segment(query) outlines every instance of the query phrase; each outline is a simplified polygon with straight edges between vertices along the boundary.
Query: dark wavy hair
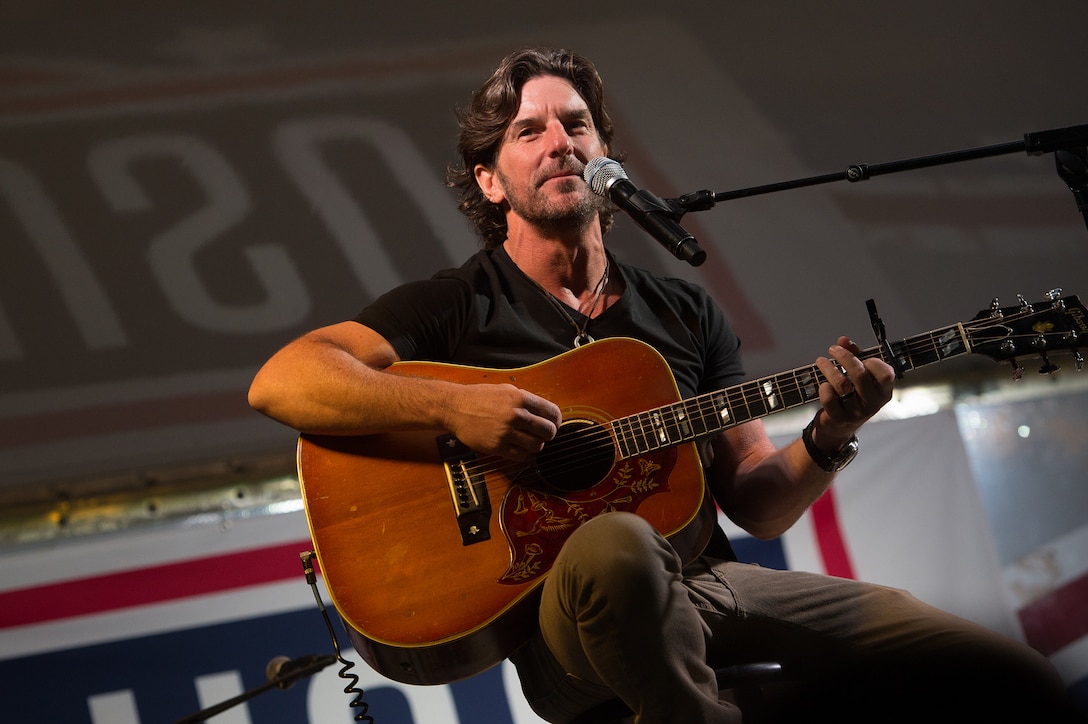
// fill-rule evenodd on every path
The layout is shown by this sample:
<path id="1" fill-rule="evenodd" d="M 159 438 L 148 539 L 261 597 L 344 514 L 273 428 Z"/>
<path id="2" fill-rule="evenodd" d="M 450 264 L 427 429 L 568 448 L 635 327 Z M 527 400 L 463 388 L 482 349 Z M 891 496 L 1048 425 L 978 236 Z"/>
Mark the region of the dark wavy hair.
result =
<path id="1" fill-rule="evenodd" d="M 447 172 L 447 184 L 459 192 L 459 209 L 469 220 L 479 235 L 484 248 L 495 248 L 507 238 L 507 225 L 502 207 L 489 201 L 483 194 L 475 179 L 474 170 L 478 163 L 493 169 L 506 129 L 519 110 L 521 90 L 527 81 L 540 76 L 555 76 L 570 82 L 586 103 L 601 141 L 610 151 L 610 157 L 622 162 L 622 154 L 612 154 L 613 124 L 604 103 L 603 83 L 596 69 L 587 58 L 568 50 L 534 48 L 516 51 L 504 58 L 492 75 L 472 96 L 471 103 L 457 111 L 460 132 L 458 146 L 461 163 L 450 166 Z M 609 207 L 599 213 L 602 234 L 607 234 L 612 227 L 613 213 Z"/>

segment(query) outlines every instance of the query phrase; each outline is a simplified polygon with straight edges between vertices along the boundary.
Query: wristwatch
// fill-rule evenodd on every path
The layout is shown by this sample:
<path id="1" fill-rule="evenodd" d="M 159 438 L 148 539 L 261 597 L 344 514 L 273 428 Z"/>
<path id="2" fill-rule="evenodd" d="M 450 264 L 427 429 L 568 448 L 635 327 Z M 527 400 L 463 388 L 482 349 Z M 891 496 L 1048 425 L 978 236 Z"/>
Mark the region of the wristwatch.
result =
<path id="1" fill-rule="evenodd" d="M 859 440 L 854 434 L 841 449 L 830 455 L 819 449 L 812 438 L 818 416 L 820 411 L 817 411 L 816 415 L 804 429 L 801 436 L 807 452 L 817 466 L 826 472 L 837 473 L 846 467 L 857 455 L 859 448 Z"/>

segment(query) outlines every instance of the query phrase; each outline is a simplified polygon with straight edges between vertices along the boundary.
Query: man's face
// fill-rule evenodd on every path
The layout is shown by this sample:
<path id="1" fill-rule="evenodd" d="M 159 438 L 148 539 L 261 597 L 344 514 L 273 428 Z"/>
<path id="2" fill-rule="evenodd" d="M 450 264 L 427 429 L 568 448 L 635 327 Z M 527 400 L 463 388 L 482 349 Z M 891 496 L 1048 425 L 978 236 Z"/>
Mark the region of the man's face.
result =
<path id="1" fill-rule="evenodd" d="M 507 218 L 513 224 L 519 219 L 540 228 L 559 229 L 585 225 L 595 219 L 597 210 L 603 206 L 604 200 L 591 192 L 580 176 L 588 159 L 607 154 L 585 101 L 568 81 L 552 76 L 540 76 L 527 81 L 522 88 L 520 108 L 507 129 L 493 169 L 477 168 L 477 177 L 489 199 L 496 203 L 506 202 L 516 218 Z"/>

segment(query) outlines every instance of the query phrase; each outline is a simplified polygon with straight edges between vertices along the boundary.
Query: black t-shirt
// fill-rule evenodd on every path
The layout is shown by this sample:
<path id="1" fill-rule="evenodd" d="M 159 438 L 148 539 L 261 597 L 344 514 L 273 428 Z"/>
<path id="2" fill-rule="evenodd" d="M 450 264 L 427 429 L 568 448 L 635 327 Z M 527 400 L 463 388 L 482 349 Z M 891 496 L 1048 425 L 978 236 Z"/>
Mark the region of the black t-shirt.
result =
<path id="1" fill-rule="evenodd" d="M 505 369 L 536 364 L 571 349 L 577 332 L 567 315 L 580 326 L 586 318 L 568 306 L 565 316 L 555 305 L 560 304 L 522 273 L 501 247 L 472 255 L 460 268 L 440 271 L 430 279 L 407 283 L 384 294 L 354 318 L 388 340 L 401 359 Z M 682 399 L 721 389 L 744 381 L 739 341 L 716 303 L 701 287 L 681 279 L 657 277 L 648 271 L 611 259 L 612 274 L 621 274 L 626 288 L 620 300 L 590 321 L 586 330 L 593 338 L 624 337 L 636 338 L 654 347 L 669 364 Z M 733 557 L 719 530 L 707 552 L 722 558 Z"/>
<path id="2" fill-rule="evenodd" d="M 550 298 L 516 267 L 501 247 L 476 253 L 461 268 L 441 271 L 430 279 L 407 283 L 386 293 L 357 315 L 356 320 L 378 332 L 391 343 L 402 360 L 421 360 L 498 368 L 510 368 L 534 364 L 571 349 L 576 331 Z M 740 383 L 744 378 L 739 342 L 717 305 L 701 287 L 680 279 L 657 277 L 644 270 L 612 260 L 612 273 L 621 273 L 627 288 L 619 301 L 590 322 L 586 331 L 595 338 L 632 337 L 650 344 L 667 360 L 683 398 Z M 569 307 L 566 313 L 580 325 L 585 317 Z"/>

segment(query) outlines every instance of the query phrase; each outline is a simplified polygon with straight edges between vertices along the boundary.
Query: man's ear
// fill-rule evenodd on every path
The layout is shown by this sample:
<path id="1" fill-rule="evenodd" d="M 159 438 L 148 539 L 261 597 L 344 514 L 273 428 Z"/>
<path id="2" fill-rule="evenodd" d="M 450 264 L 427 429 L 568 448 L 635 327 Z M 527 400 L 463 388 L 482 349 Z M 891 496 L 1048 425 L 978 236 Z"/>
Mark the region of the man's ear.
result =
<path id="1" fill-rule="evenodd" d="M 491 169 L 481 164 L 477 164 L 474 168 L 474 173 L 475 179 L 482 192 L 487 199 L 493 203 L 499 204 L 506 198 L 496 173 Z"/>

